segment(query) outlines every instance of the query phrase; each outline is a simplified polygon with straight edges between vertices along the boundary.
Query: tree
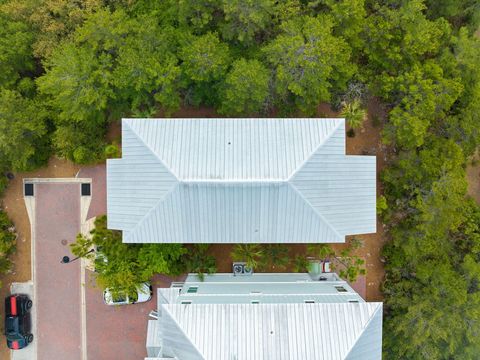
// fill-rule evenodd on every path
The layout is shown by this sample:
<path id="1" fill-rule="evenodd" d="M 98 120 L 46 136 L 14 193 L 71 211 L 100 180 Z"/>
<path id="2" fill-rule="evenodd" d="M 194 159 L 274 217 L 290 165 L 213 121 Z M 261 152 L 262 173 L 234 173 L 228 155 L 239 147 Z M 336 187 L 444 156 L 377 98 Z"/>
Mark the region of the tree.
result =
<path id="1" fill-rule="evenodd" d="M 319 103 L 331 99 L 329 90 L 333 87 L 343 88 L 355 70 L 349 62 L 350 56 L 350 49 L 343 39 L 334 37 L 332 33 L 333 21 L 325 16 L 314 17 L 304 16 L 294 20 L 290 20 L 281 25 L 281 33 L 269 44 L 263 50 L 268 61 L 275 68 L 275 89 L 282 100 L 292 95 L 296 104 L 301 111 L 312 114 Z"/>
<path id="2" fill-rule="evenodd" d="M 275 3 L 273 0 L 223 0 L 224 22 L 220 26 L 223 37 L 228 40 L 235 40 L 239 42 L 248 44 L 254 41 L 255 36 L 266 29 L 272 21 L 272 15 Z"/>
<path id="3" fill-rule="evenodd" d="M 160 273 L 165 274 L 173 274 L 177 275 L 181 273 L 179 268 L 176 268 L 175 265 L 180 263 L 182 256 L 187 253 L 187 249 L 180 244 L 143 244 L 140 249 L 138 255 L 138 261 L 142 277 L 149 278 L 154 274 Z"/>
<path id="4" fill-rule="evenodd" d="M 266 271 L 277 270 L 285 270 L 289 264 L 291 260 L 289 253 L 289 249 L 286 245 L 282 244 L 268 244 L 263 247 L 265 261 L 261 265 L 262 270 Z"/>
<path id="5" fill-rule="evenodd" d="M 31 53 L 31 47 L 33 39 L 33 35 L 29 30 L 27 26 L 21 22 L 13 21 L 0 13 L 0 69 L 0 87 L 10 88 L 19 80 L 22 74 L 34 70 L 34 64 L 33 57 Z"/>
<path id="6" fill-rule="evenodd" d="M 4 165 L 9 169 L 15 171 L 26 171 L 34 169 L 46 163 L 50 155 L 50 148 L 46 123 L 47 113 L 36 101 L 24 98 L 17 91 L 5 90 L 0 90 L 0 156 Z"/>
<path id="7" fill-rule="evenodd" d="M 458 35 L 454 40 L 454 57 L 463 86 L 463 90 L 458 99 L 455 113 L 446 119 L 446 126 L 449 135 L 461 144 L 466 154 L 471 156 L 480 140 L 480 130 L 478 126 L 480 119 L 480 68 L 477 61 L 480 57 L 480 39 L 473 35 L 469 34 L 466 28 L 460 28 Z"/>
<path id="8" fill-rule="evenodd" d="M 119 48 L 115 69 L 113 73 L 113 81 L 119 98 L 130 104 L 129 108 L 133 111 L 144 109 L 155 109 L 157 102 L 169 113 L 178 109 L 180 104 L 180 91 L 181 84 L 180 79 L 181 71 L 172 44 L 173 31 L 169 29 L 161 29 L 155 20 L 146 18 L 139 22 L 132 23 L 131 28 L 133 34 L 127 37 L 123 46 Z"/>
<path id="9" fill-rule="evenodd" d="M 197 34 L 215 27 L 215 19 L 218 17 L 215 15 L 221 12 L 221 0 L 179 0 L 176 4 L 178 7 L 178 20 L 181 25 L 192 30 L 193 33 Z"/>
<path id="10" fill-rule="evenodd" d="M 227 115 L 241 115 L 250 114 L 261 111 L 264 107 L 270 92 L 269 86 L 270 82 L 270 72 L 259 60 L 246 60 L 242 58 L 233 63 L 232 68 L 226 77 L 224 86 L 220 95 L 221 103 L 220 112 Z"/>
<path id="11" fill-rule="evenodd" d="M 12 262 L 10 256 L 15 252 L 17 235 L 15 232 L 15 228 L 13 224 L 4 211 L 0 208 L 0 273 L 3 274 L 8 272 L 12 267 Z M 1 287 L 1 281 L 0 284 Z"/>
<path id="12" fill-rule="evenodd" d="M 368 67 L 373 82 L 383 71 L 389 74 L 400 74 L 415 63 L 434 56 L 447 46 L 450 36 L 451 29 L 447 21 L 440 19 L 433 21 L 428 20 L 423 13 L 425 6 L 422 0 L 408 0 L 403 2 L 398 6 L 376 6 L 375 13 L 369 17 L 365 34 L 365 53 L 368 59 Z"/>
<path id="13" fill-rule="evenodd" d="M 56 48 L 45 63 L 46 73 L 37 79 L 37 83 L 40 94 L 51 106 L 56 128 L 53 139 L 53 144 L 58 154 L 81 164 L 90 163 L 103 159 L 104 137 L 106 132 L 107 118 L 107 110 L 119 112 L 125 106 L 121 101 L 117 104 L 117 94 L 114 88 L 114 78 L 112 73 L 119 47 L 123 46 L 129 27 L 129 21 L 123 12 L 112 13 L 102 10 L 89 17 L 85 24 L 74 33 L 73 41 L 67 42 Z"/>
<path id="14" fill-rule="evenodd" d="M 220 41 L 217 34 L 210 32 L 204 35 L 190 38 L 182 47 L 180 51 L 180 57 L 183 61 L 182 66 L 183 71 L 192 81 L 201 82 L 207 82 L 220 79 L 225 74 L 230 61 L 228 45 Z"/>
<path id="15" fill-rule="evenodd" d="M 179 263 L 186 250 L 181 244 L 128 244 L 122 243 L 121 232 L 107 229 L 106 215 L 95 219 L 95 227 L 91 232 L 91 237 L 85 237 L 79 233 L 76 243 L 71 244 L 72 253 L 77 256 L 90 258 L 94 259 L 96 274 L 96 282 L 103 289 L 109 288 L 114 296 L 121 294 L 136 295 L 138 284 L 150 280 L 155 273 L 178 274 L 180 267 Z M 92 248 L 96 249 L 95 255 L 88 252 Z"/>
<path id="16" fill-rule="evenodd" d="M 110 100 L 115 96 L 112 88 L 113 78 L 111 74 L 112 58 L 110 54 L 102 53 L 98 54 L 91 48 L 84 46 L 79 46 L 73 43 L 67 43 L 55 50 L 52 56 L 46 63 L 46 73 L 37 79 L 38 86 L 40 93 L 49 99 L 51 105 L 58 114 L 59 122 L 75 122 L 80 125 L 86 122 L 97 122 L 100 126 L 105 122 L 104 113 Z"/>
<path id="17" fill-rule="evenodd" d="M 193 244 L 187 251 L 182 261 L 185 265 L 187 271 L 192 273 L 196 273 L 199 279 L 202 281 L 204 280 L 205 274 L 213 274 L 217 271 L 216 260 L 214 256 L 207 254 L 211 244 Z"/>
<path id="18" fill-rule="evenodd" d="M 230 255 L 234 261 L 246 262 L 247 267 L 254 269 L 260 269 L 265 266 L 266 257 L 264 249 L 262 248 L 260 244 L 235 244 L 232 251 Z"/>
<path id="19" fill-rule="evenodd" d="M 410 148 L 417 147 L 422 145 L 430 125 L 435 119 L 444 118 L 462 91 L 462 85 L 459 78 L 450 78 L 444 77 L 443 69 L 433 61 L 429 60 L 422 65 L 416 64 L 407 72 L 394 78 L 389 82 L 385 81 L 384 88 L 389 88 L 388 93 L 395 94 L 395 98 L 398 102 L 389 115 L 389 124 L 386 129 L 385 136 L 387 141 L 392 142 L 401 147 Z"/>
<path id="20" fill-rule="evenodd" d="M 367 116 L 366 110 L 361 107 L 361 102 L 356 99 L 354 101 L 345 104 L 340 115 L 344 117 L 352 129 L 357 129 L 362 127 L 365 120 Z"/>
<path id="21" fill-rule="evenodd" d="M 334 27 L 334 35 L 343 37 L 345 39 L 352 49 L 352 56 L 355 57 L 357 51 L 363 47 L 363 32 L 366 25 L 366 17 L 365 0 L 343 0 L 339 1 L 335 0 L 326 0 L 325 3 L 330 9 L 329 13 L 333 16 L 335 24 Z"/>
<path id="22" fill-rule="evenodd" d="M 83 23 L 86 17 L 98 9 L 103 5 L 103 0 L 7 0 L 0 9 L 12 18 L 30 28 L 29 32 L 33 37 L 34 40 L 32 45 L 33 55 L 38 58 L 48 58 L 61 41 L 67 38 Z"/>

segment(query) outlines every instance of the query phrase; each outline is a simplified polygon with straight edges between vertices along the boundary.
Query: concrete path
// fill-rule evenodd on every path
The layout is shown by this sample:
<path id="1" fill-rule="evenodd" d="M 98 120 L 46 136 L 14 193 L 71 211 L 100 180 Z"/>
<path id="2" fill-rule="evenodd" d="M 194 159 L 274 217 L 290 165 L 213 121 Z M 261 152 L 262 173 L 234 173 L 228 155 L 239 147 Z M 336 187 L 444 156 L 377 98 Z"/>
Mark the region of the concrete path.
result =
<path id="1" fill-rule="evenodd" d="M 11 360 L 34 360 L 35 358 L 37 341 L 36 340 L 37 335 L 36 328 L 36 305 L 34 301 L 34 305 L 31 310 L 32 329 L 32 333 L 34 336 L 34 341 L 25 348 L 20 350 L 15 351 L 11 350 Z M 33 283 L 30 281 L 23 283 L 12 283 L 10 289 L 10 294 L 27 294 L 33 300 Z"/>

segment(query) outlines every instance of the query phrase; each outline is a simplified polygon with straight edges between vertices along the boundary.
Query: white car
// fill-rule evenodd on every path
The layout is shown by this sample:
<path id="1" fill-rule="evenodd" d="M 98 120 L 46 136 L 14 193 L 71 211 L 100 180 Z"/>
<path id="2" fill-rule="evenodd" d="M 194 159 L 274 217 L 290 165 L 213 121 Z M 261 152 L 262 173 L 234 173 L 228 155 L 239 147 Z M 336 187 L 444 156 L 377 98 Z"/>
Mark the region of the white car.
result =
<path id="1" fill-rule="evenodd" d="M 135 298 L 132 298 L 127 295 L 121 295 L 114 297 L 108 288 L 105 290 L 103 296 L 104 303 L 107 305 L 125 305 L 130 304 L 141 303 L 149 301 L 152 297 L 153 293 L 153 289 L 150 282 L 144 282 L 137 287 L 137 293 Z"/>

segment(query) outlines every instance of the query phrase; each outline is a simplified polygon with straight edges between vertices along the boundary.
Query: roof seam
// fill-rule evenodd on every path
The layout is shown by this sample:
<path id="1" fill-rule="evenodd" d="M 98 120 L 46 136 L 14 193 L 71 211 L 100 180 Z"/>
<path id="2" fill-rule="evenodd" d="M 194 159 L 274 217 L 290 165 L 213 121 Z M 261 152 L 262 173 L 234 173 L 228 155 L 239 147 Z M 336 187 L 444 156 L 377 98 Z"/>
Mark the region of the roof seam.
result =
<path id="1" fill-rule="evenodd" d="M 338 232 L 327 220 L 307 199 L 303 196 L 300 190 L 297 189 L 295 185 L 289 182 L 287 182 L 289 185 L 308 206 L 314 211 L 329 229 L 343 242 L 345 241 L 345 237 L 340 235 Z"/>
<path id="2" fill-rule="evenodd" d="M 319 149 L 322 148 L 325 143 L 331 138 L 333 134 L 335 134 L 341 125 L 345 122 L 344 118 L 332 118 L 328 120 L 333 120 L 337 121 L 337 123 L 335 127 L 319 144 L 307 157 L 305 157 L 303 162 L 299 164 L 295 170 L 287 177 L 286 181 L 289 182 L 308 162 Z"/>
<path id="3" fill-rule="evenodd" d="M 164 166 L 169 173 L 179 181 L 179 178 L 167 164 L 158 156 L 155 152 L 144 140 L 130 125 L 130 124 L 129 120 L 133 120 L 131 119 L 123 119 L 122 121 L 122 125 L 126 124 L 131 131 L 135 136 L 154 156 L 159 162 L 160 164 Z"/>
<path id="4" fill-rule="evenodd" d="M 381 307 L 382 306 L 378 305 L 382 303 L 365 303 L 368 304 L 376 304 L 377 306 L 376 308 L 363 328 L 361 333 L 359 337 L 357 337 L 356 342 L 355 340 L 347 353 L 345 357 L 346 360 L 359 340 L 363 335 L 365 331 L 368 327 L 374 318 Z"/>
<path id="5" fill-rule="evenodd" d="M 122 239 L 123 242 L 128 242 L 135 230 L 140 227 L 140 226 L 158 206 L 162 202 L 179 186 L 179 179 L 171 170 L 157 155 L 143 140 L 135 131 L 130 125 L 127 120 L 123 120 L 121 125 L 127 125 L 128 127 L 135 136 L 145 147 L 147 149 L 151 152 L 161 165 L 168 171 L 170 175 L 174 177 L 176 181 L 174 185 L 166 192 L 164 196 L 159 199 L 155 205 L 151 207 L 137 223 L 134 227 L 128 230 L 128 235 Z M 125 235 L 125 233 L 122 234 Z"/>
<path id="6" fill-rule="evenodd" d="M 162 309 L 164 309 L 168 314 L 172 320 L 174 320 L 177 327 L 187 340 L 203 359 L 205 359 L 205 358 L 204 354 L 200 351 L 196 345 L 192 340 L 187 334 L 181 325 L 179 324 L 177 319 L 173 314 L 168 308 L 166 305 L 172 305 L 170 304 L 162 304 Z M 182 306 L 186 306 L 188 305 L 184 305 Z"/>

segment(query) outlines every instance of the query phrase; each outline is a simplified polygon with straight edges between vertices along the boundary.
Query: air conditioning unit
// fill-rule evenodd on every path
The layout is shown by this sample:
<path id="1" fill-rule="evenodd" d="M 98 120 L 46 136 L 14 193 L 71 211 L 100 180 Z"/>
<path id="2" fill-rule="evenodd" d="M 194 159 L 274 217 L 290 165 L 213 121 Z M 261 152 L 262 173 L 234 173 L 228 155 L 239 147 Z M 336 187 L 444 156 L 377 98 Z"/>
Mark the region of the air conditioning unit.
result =
<path id="1" fill-rule="evenodd" d="M 234 262 L 232 268 L 234 277 L 235 276 L 253 275 L 253 269 L 247 266 L 248 265 L 244 262 Z"/>

